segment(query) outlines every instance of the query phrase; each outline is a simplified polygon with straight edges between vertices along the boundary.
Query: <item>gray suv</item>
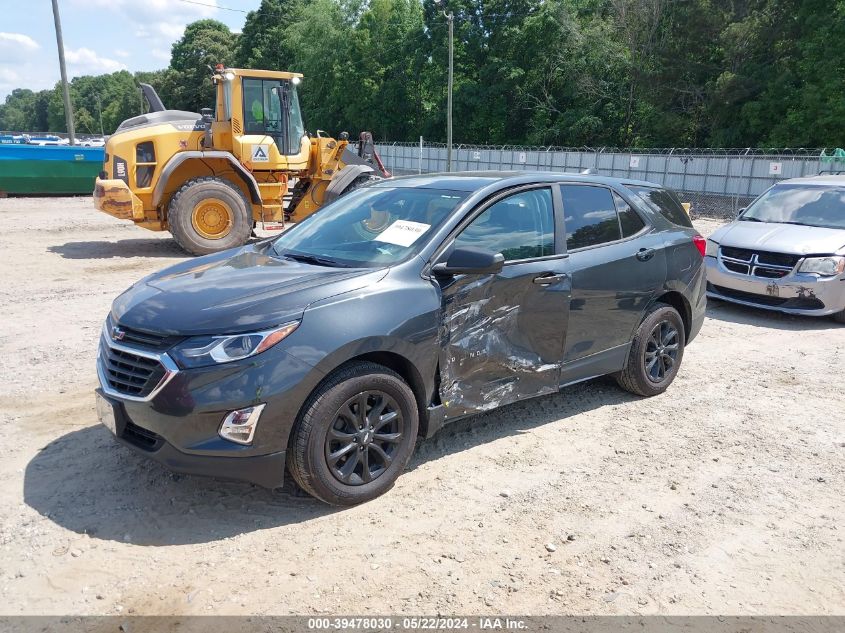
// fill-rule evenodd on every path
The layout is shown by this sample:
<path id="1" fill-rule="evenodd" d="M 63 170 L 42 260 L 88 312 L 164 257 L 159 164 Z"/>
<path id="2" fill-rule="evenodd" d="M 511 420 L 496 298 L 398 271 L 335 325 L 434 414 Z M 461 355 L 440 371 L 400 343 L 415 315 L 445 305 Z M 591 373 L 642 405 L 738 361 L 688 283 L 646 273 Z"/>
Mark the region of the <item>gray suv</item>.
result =
<path id="1" fill-rule="evenodd" d="M 453 420 L 559 390 L 567 385 L 610 373 L 626 390 L 648 397 L 665 391 L 678 373 L 685 348 L 701 328 L 705 309 L 703 257 L 705 245 L 673 193 L 649 183 L 579 175 L 481 172 L 387 179 L 344 195 L 276 238 L 180 263 L 143 279 L 115 299 L 101 335 L 97 408 L 100 420 L 122 443 L 174 470 L 251 481 L 271 488 L 281 485 L 286 469 L 302 488 L 329 504 L 350 505 L 371 499 L 387 490 L 405 468 L 419 436 L 428 437 Z"/>
<path id="2" fill-rule="evenodd" d="M 717 230 L 708 238 L 705 262 L 707 273 L 707 293 L 709 297 L 741 304 L 789 313 L 818 316 L 832 315 L 837 322 L 845 323 L 845 200 L 845 176 L 831 175 L 785 180 L 767 190 L 739 215 L 735 221 Z"/>

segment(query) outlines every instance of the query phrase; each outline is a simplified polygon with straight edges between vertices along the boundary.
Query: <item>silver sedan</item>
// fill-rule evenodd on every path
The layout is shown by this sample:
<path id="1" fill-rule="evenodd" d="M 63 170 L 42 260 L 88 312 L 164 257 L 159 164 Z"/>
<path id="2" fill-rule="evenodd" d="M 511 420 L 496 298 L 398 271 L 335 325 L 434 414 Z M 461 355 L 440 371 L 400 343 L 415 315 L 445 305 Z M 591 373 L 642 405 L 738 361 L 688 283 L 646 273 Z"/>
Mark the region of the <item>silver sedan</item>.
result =
<path id="1" fill-rule="evenodd" d="M 707 293 L 709 297 L 740 304 L 789 313 L 818 316 L 832 315 L 837 322 L 845 323 L 845 176 L 817 176 L 782 181 L 766 191 L 738 216 L 736 220 L 720 228 L 709 237 L 706 248 Z"/>

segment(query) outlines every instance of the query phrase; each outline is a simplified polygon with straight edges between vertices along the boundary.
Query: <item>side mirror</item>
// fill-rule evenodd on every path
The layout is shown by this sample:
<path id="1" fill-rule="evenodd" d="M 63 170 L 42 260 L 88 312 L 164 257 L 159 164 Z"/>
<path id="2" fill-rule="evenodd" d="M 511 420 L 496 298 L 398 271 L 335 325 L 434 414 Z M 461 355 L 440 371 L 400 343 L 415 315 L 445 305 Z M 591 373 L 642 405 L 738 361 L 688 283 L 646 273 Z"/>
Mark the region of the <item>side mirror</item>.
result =
<path id="1" fill-rule="evenodd" d="M 434 274 L 444 276 L 462 274 L 497 274 L 503 269 L 504 257 L 501 253 L 496 253 L 483 249 L 472 247 L 460 247 L 454 249 L 446 261 L 435 264 L 432 268 Z"/>

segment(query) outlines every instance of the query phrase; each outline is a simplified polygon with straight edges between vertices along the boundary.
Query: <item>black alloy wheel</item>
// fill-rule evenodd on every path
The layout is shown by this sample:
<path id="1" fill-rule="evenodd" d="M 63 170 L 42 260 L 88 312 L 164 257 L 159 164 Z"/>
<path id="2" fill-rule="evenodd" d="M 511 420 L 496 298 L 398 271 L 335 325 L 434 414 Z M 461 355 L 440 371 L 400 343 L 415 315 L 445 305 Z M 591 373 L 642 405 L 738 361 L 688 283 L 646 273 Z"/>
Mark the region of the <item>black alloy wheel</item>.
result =
<path id="1" fill-rule="evenodd" d="M 615 377 L 623 389 L 640 396 L 653 396 L 664 392 L 674 380 L 682 361 L 686 339 L 684 323 L 678 311 L 673 307 L 664 303 L 656 303 L 649 308 L 633 336 L 624 369 Z"/>
<path id="2" fill-rule="evenodd" d="M 299 486 L 314 497 L 332 505 L 349 506 L 371 500 L 389 490 L 406 467 L 416 445 L 419 423 L 419 410 L 414 392 L 401 376 L 387 367 L 368 361 L 353 361 L 342 366 L 333 372 L 317 387 L 305 403 L 291 434 L 287 454 L 287 468 Z"/>
<path id="3" fill-rule="evenodd" d="M 325 452 L 326 461 L 333 475 L 341 482 L 348 485 L 360 485 L 369 483 L 380 476 L 389 468 L 402 441 L 405 426 L 401 410 L 395 400 L 382 391 L 364 391 L 348 399 L 340 408 L 326 435 Z"/>
<path id="4" fill-rule="evenodd" d="M 662 382 L 675 365 L 679 349 L 680 334 L 675 326 L 669 320 L 663 320 L 655 325 L 647 341 L 644 358 L 645 370 L 650 380 L 656 383 Z"/>

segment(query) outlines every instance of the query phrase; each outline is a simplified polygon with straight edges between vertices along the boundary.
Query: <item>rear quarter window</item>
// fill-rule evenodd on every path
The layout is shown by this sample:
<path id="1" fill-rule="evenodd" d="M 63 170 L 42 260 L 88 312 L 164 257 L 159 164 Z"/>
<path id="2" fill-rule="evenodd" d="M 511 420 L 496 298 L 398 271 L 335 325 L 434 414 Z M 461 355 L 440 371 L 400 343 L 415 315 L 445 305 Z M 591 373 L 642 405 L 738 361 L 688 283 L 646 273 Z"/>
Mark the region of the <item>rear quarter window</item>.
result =
<path id="1" fill-rule="evenodd" d="M 648 206 L 661 215 L 670 222 L 676 225 L 691 228 L 693 227 L 690 217 L 684 209 L 675 193 L 666 189 L 653 187 L 635 186 L 628 186 L 628 188 L 639 196 Z"/>

